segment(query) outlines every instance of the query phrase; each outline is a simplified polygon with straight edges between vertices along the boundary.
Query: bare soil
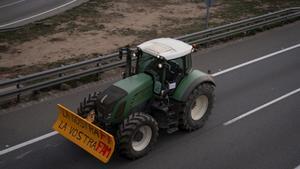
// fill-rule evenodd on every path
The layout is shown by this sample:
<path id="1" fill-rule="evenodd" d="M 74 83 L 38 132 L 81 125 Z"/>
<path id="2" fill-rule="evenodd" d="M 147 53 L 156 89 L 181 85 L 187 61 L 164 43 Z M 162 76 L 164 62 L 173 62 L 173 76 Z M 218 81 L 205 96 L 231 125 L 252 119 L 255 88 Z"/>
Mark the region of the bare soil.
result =
<path id="1" fill-rule="evenodd" d="M 198 19 L 204 16 L 205 10 L 204 4 L 189 2 L 187 3 L 182 0 L 173 1 L 171 0 L 166 0 L 161 5 L 158 0 L 157 3 L 141 0 L 137 1 L 123 0 L 116 0 L 112 2 L 108 2 L 109 7 L 101 11 L 102 17 L 99 21 L 101 24 L 102 30 L 81 31 L 77 30 L 71 33 L 67 32 L 61 32 L 46 36 L 41 36 L 35 39 L 11 46 L 7 43 L 1 43 L 0 46 L 6 50 L 1 50 L 0 54 L 1 58 L 0 67 L 30 66 L 39 64 L 43 64 L 60 60 L 80 57 L 97 53 L 108 53 L 122 46 L 133 44 L 148 38 L 147 34 L 151 36 L 153 35 L 160 36 L 163 32 L 179 28 L 180 27 L 191 25 L 194 23 L 194 19 Z M 78 25 L 87 23 L 83 22 L 81 17 L 79 15 L 74 22 Z M 56 29 L 60 29 L 66 27 L 67 24 L 58 25 Z"/>

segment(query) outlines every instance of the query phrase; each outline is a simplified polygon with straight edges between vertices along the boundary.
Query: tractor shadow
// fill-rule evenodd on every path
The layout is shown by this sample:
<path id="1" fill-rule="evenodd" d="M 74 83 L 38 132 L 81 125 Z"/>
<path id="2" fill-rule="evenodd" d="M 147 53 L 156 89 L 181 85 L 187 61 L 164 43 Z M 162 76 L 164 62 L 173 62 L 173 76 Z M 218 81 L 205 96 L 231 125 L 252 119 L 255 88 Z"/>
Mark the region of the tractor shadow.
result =
<path id="1" fill-rule="evenodd" d="M 201 129 L 191 132 L 179 130 L 175 132 L 170 134 L 166 133 L 166 131 L 159 131 L 159 136 L 157 141 L 155 145 L 153 146 L 151 151 L 145 156 L 141 158 L 134 160 L 129 160 L 120 156 L 117 151 L 114 153 L 110 161 L 106 165 L 106 167 L 111 168 L 147 168 L 146 164 L 149 164 L 149 161 L 152 161 L 154 166 L 156 165 L 157 159 L 161 154 L 168 154 L 170 149 L 175 149 L 179 146 L 184 146 L 184 144 L 189 142 L 189 141 L 194 139 L 196 135 L 197 136 L 201 135 L 208 130 L 205 127 Z"/>

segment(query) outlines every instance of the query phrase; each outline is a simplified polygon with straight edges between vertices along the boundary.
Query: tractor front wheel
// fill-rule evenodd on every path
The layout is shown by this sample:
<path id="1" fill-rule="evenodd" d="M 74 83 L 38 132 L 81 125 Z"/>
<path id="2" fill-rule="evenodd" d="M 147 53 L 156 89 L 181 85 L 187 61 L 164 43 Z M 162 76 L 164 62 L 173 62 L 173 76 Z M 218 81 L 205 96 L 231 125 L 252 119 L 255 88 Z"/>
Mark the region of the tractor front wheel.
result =
<path id="1" fill-rule="evenodd" d="M 186 105 L 185 105 L 181 119 L 180 128 L 185 130 L 192 131 L 202 127 L 210 114 L 213 106 L 214 100 L 214 95 L 213 90 L 214 92 L 214 86 L 208 83 L 203 83 L 194 89 L 190 94 L 187 101 Z"/>
<path id="2" fill-rule="evenodd" d="M 151 149 L 153 145 L 157 140 L 158 134 L 158 125 L 154 118 L 151 116 L 147 114 L 140 112 L 138 113 L 133 113 L 120 124 L 120 127 L 117 133 L 118 145 L 119 150 L 120 154 L 121 155 L 129 159 L 136 159 L 141 157 L 147 154 Z"/>
<path id="3" fill-rule="evenodd" d="M 98 115 L 96 111 L 96 106 L 97 96 L 100 94 L 96 92 L 92 94 L 91 94 L 80 103 L 80 107 L 77 110 L 77 114 L 85 119 L 90 122 L 95 124 L 97 121 L 97 117 Z"/>

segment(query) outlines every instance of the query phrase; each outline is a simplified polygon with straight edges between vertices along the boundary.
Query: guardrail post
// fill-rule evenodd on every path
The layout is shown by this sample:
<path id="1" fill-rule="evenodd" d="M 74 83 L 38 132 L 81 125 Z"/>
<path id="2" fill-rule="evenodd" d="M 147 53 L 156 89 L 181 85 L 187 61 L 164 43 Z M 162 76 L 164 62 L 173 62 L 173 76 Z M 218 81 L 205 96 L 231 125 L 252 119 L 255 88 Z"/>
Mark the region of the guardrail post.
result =
<path id="1" fill-rule="evenodd" d="M 20 101 L 21 94 L 19 94 L 21 93 L 17 94 L 17 97 L 16 102 L 19 103 Z M 21 88 L 21 84 L 20 86 L 19 81 L 16 85 L 17 90 L 18 89 Z"/>
<path id="2" fill-rule="evenodd" d="M 65 74 L 62 73 L 59 73 L 58 76 L 61 77 Z M 63 64 L 62 63 L 60 67 L 63 67 L 65 65 Z"/>
<path id="3" fill-rule="evenodd" d="M 60 84 L 59 85 L 59 89 L 62 90 L 67 90 L 71 88 L 72 87 L 68 84 L 66 83 L 62 83 Z M 60 77 L 62 77 L 66 74 L 64 73 L 59 73 L 58 76 Z M 61 63 L 60 67 L 64 67 L 66 65 L 62 64 Z"/>
<path id="4" fill-rule="evenodd" d="M 96 79 L 99 80 L 101 80 L 101 73 L 97 73 L 96 75 Z M 102 65 L 99 61 L 96 65 L 96 67 L 101 67 Z"/>

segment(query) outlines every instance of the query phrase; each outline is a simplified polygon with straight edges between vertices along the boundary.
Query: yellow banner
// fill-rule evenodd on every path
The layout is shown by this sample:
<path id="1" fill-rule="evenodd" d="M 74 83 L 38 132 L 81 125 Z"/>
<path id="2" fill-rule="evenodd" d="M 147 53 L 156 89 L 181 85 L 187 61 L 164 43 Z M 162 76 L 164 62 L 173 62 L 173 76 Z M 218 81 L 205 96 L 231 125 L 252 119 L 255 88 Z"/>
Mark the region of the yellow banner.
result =
<path id="1" fill-rule="evenodd" d="M 53 129 L 59 132 L 63 136 L 69 140 L 76 144 L 100 160 L 105 163 L 107 163 L 111 157 L 114 151 L 115 145 L 115 141 L 113 136 L 102 129 L 84 119 L 78 115 L 61 105 L 58 105 L 58 109 L 59 113 L 56 121 L 53 126 Z"/>

